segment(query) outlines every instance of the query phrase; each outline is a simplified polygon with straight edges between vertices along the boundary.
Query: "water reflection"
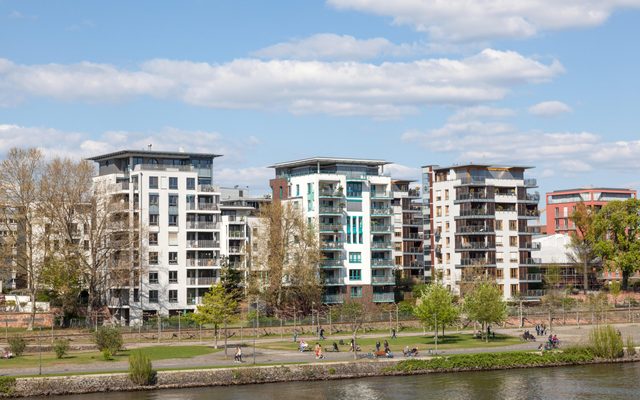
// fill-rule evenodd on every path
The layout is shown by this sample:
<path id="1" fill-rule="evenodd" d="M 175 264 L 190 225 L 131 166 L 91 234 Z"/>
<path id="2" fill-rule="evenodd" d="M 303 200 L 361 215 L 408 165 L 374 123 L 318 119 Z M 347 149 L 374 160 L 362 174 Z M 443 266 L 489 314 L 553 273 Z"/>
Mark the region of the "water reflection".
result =
<path id="1" fill-rule="evenodd" d="M 59 397 L 60 400 L 201 400 L 209 399 L 224 400 L 266 400 L 270 399 L 283 400 L 384 400 L 389 399 L 400 400 L 433 399 L 461 400 L 465 399 L 484 400 L 504 399 L 513 400 L 582 399 L 640 399 L 640 363 L 606 365 L 461 373 L 359 379 L 335 381 L 299 382 L 280 384 L 256 385 L 144 392 L 102 394 Z"/>

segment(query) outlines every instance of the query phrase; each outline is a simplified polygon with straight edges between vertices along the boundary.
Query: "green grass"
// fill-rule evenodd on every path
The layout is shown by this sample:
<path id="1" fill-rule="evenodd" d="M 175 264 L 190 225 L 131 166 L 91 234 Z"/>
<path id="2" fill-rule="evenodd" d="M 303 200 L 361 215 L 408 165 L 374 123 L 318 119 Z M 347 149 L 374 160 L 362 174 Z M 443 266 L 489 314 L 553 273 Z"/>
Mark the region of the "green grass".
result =
<path id="1" fill-rule="evenodd" d="M 190 358 L 219 351 L 210 347 L 204 346 L 154 346 L 139 349 L 153 361 L 158 360 L 184 358 Z M 86 351 L 82 352 L 71 352 L 62 359 L 57 359 L 53 352 L 46 352 L 42 354 L 42 363 L 43 367 L 70 365 L 78 365 L 89 364 L 99 362 L 105 362 L 101 354 L 96 351 Z M 24 368 L 35 367 L 39 366 L 39 353 L 31 353 L 8 360 L 0 360 L 0 369 Z M 127 361 L 130 351 L 124 350 L 113 356 L 113 360 L 106 362 L 121 361 Z"/>
<path id="2" fill-rule="evenodd" d="M 498 347 L 512 345 L 521 343 L 520 339 L 514 336 L 498 334 L 488 342 L 473 338 L 472 334 L 447 334 L 445 337 L 439 336 L 438 341 L 438 350 L 486 347 Z M 395 339 L 391 339 L 387 336 L 376 338 L 361 338 L 357 341 L 363 352 L 374 350 L 376 341 L 380 341 L 382 348 L 385 339 L 389 341 L 389 346 L 393 352 L 399 352 L 403 350 L 405 346 L 415 347 L 419 350 L 435 349 L 435 341 L 433 336 L 400 336 Z M 290 350 L 294 351 L 298 350 L 298 344 L 291 341 L 279 341 L 277 342 L 257 344 L 257 347 L 274 350 Z M 316 337 L 300 336 L 299 339 L 305 339 L 311 347 L 317 342 Z M 324 347 L 330 347 L 334 341 L 339 342 L 327 336 L 327 339 L 321 342 Z M 349 343 L 350 339 L 343 339 L 345 344 L 339 347 L 344 351 L 348 350 Z"/>

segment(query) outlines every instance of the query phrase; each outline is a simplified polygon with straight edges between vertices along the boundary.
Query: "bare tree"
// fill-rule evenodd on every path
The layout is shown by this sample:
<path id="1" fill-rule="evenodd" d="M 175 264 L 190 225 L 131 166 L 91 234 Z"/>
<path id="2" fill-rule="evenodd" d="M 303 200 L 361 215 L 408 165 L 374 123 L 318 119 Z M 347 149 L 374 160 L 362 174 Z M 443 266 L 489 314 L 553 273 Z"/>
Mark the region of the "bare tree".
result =
<path id="1" fill-rule="evenodd" d="M 598 259 L 594 247 L 594 226 L 593 224 L 595 212 L 591 209 L 581 202 L 576 207 L 576 209 L 571 216 L 571 219 L 574 223 L 576 227 L 576 232 L 573 232 L 570 237 L 571 241 L 567 248 L 571 251 L 566 254 L 571 261 L 582 269 L 583 275 L 583 293 L 586 294 L 589 289 L 589 271 L 592 265 L 596 263 Z"/>
<path id="2" fill-rule="evenodd" d="M 319 302 L 321 291 L 318 269 L 320 258 L 319 245 L 317 235 L 312 226 L 308 224 L 301 212 L 290 203 L 275 202 L 263 207 L 260 212 L 261 221 L 263 225 L 254 238 L 258 251 L 252 253 L 252 269 L 266 271 L 267 281 L 263 289 L 268 304 L 271 309 L 280 312 L 291 306 L 304 312 L 310 310 L 314 302 Z"/>
<path id="3" fill-rule="evenodd" d="M 28 329 L 32 331 L 34 323 L 36 310 L 36 298 L 41 286 L 41 273 L 50 249 L 57 244 L 49 242 L 47 228 L 40 212 L 40 184 L 43 175 L 44 165 L 42 153 L 36 149 L 24 149 L 12 148 L 0 165 L 0 200 L 2 216 L 0 222 L 3 226 L 4 234 L 2 244 L 2 248 L 6 262 L 3 268 L 12 270 L 25 278 L 28 292 L 32 306 Z"/>

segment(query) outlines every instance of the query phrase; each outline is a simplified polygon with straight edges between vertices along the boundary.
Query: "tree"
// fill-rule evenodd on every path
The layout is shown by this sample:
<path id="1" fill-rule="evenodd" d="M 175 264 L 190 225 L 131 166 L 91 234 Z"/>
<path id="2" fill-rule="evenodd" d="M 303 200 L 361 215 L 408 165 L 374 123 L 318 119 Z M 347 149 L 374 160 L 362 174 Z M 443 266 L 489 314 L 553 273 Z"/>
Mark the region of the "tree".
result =
<path id="1" fill-rule="evenodd" d="M 445 326 L 453 324 L 458 320 L 460 312 L 459 307 L 454 302 L 453 294 L 442 285 L 438 283 L 434 283 L 424 287 L 417 301 L 413 311 L 415 316 L 421 321 L 424 326 L 434 329 L 434 335 L 437 341 L 438 333 L 438 327 L 442 327 L 443 337 L 445 330 Z"/>
<path id="2" fill-rule="evenodd" d="M 343 320 L 347 322 L 352 334 L 354 359 L 357 359 L 357 333 L 369 316 L 369 313 L 362 303 L 354 301 L 348 301 L 340 306 L 340 314 Z"/>
<path id="3" fill-rule="evenodd" d="M 611 294 L 613 298 L 614 302 L 614 307 L 617 306 L 617 299 L 619 296 L 621 292 L 621 283 L 618 281 L 611 281 L 609 287 L 609 291 Z"/>
<path id="4" fill-rule="evenodd" d="M 0 165 L 0 205 L 2 214 L 0 223 L 6 236 L 2 238 L 2 254 L 5 261 L 3 268 L 15 272 L 26 279 L 26 285 L 32 306 L 28 329 L 32 330 L 34 325 L 36 310 L 36 298 L 42 284 L 41 275 L 43 268 L 51 249 L 55 244 L 48 241 L 48 234 L 45 221 L 41 213 L 41 193 L 40 188 L 44 170 L 43 154 L 35 148 L 25 150 L 12 147 Z"/>
<path id="5" fill-rule="evenodd" d="M 595 213 L 592 209 L 588 207 L 582 202 L 580 202 L 570 217 L 576 227 L 576 231 L 571 233 L 570 238 L 569 251 L 567 255 L 572 262 L 582 268 L 583 276 L 583 293 L 586 294 L 589 289 L 589 269 L 597 260 L 596 253 L 594 247 L 594 219 Z"/>
<path id="6" fill-rule="evenodd" d="M 554 311 L 563 307 L 564 303 L 563 301 L 564 297 L 561 288 L 560 290 L 561 280 L 561 270 L 559 266 L 555 264 L 551 264 L 547 269 L 544 275 L 544 280 L 546 289 L 546 293 L 541 300 L 541 304 L 547 312 L 549 329 L 551 332 L 553 319 L 552 315 Z"/>
<path id="7" fill-rule="evenodd" d="M 42 281 L 44 285 L 52 291 L 53 302 L 62 309 L 63 316 L 75 315 L 77 311 L 78 302 L 82 289 L 81 275 L 76 264 L 53 259 L 44 265 L 42 273 Z"/>
<path id="8" fill-rule="evenodd" d="M 629 199 L 625 201 L 612 201 L 605 205 L 595 216 L 593 221 L 595 242 L 594 249 L 596 254 L 602 258 L 605 266 L 611 270 L 622 270 L 622 289 L 626 290 L 628 286 L 629 276 L 640 269 L 640 199 Z"/>
<path id="9" fill-rule="evenodd" d="M 310 312 L 313 303 L 320 303 L 320 299 L 322 287 L 319 280 L 319 271 L 320 253 L 317 232 L 306 220 L 300 210 L 287 203 L 275 202 L 261 208 L 262 225 L 254 238 L 254 242 L 259 251 L 252 253 L 252 266 L 266 272 L 267 281 L 264 290 L 264 296 L 270 309 L 280 313 L 289 308 L 293 307 L 304 312 Z"/>
<path id="10" fill-rule="evenodd" d="M 229 262 L 228 257 L 223 257 L 221 264 L 220 275 L 220 284 L 224 287 L 225 292 L 231 294 L 238 303 L 243 299 L 243 292 L 242 288 L 243 280 L 243 275 L 242 271 L 238 269 L 231 266 Z"/>
<path id="11" fill-rule="evenodd" d="M 198 305 L 196 311 L 192 316 L 193 320 L 199 324 L 214 324 L 215 348 L 218 349 L 217 338 L 218 327 L 224 324 L 225 346 L 225 358 L 227 355 L 227 324 L 233 320 L 237 313 L 238 304 L 234 297 L 233 293 L 228 293 L 220 283 L 212 286 L 208 292 L 204 296 L 202 304 Z"/>
<path id="12" fill-rule="evenodd" d="M 489 341 L 489 336 L 487 333 L 487 329 L 490 324 L 495 324 L 503 322 L 507 316 L 507 305 L 502 298 L 502 292 L 496 284 L 488 282 L 481 282 L 472 289 L 464 298 L 464 309 L 469 319 L 481 323 L 483 335 L 486 335 L 486 340 Z"/>

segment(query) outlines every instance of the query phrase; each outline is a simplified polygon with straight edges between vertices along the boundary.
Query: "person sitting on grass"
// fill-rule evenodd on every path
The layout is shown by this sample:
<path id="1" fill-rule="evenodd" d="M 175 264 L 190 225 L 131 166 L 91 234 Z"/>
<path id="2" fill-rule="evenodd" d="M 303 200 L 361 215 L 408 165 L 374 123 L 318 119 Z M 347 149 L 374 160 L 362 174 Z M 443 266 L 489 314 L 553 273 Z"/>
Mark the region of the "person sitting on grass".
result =
<path id="1" fill-rule="evenodd" d="M 304 352 L 308 350 L 308 344 L 303 340 L 305 339 L 301 339 L 299 343 L 299 350 L 300 352 Z"/>
<path id="2" fill-rule="evenodd" d="M 8 349 L 5 348 L 2 357 L 4 359 L 10 359 L 14 357 L 13 353 Z"/>
<path id="3" fill-rule="evenodd" d="M 334 341 L 333 344 L 333 351 L 335 352 L 339 352 L 338 344 Z"/>

